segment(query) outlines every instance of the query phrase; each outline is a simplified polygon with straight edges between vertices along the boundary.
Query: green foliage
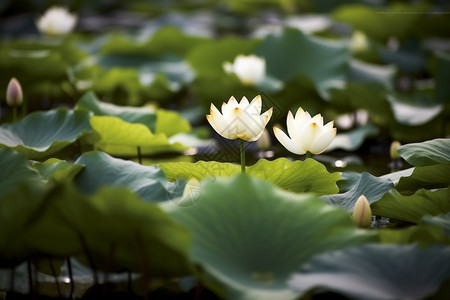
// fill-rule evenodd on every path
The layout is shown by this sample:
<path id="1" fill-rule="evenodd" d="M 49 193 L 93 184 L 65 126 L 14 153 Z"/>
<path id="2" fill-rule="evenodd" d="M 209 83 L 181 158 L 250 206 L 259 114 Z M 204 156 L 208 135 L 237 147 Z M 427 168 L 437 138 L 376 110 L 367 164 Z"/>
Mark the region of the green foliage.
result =
<path id="1" fill-rule="evenodd" d="M 201 187 L 201 192 L 194 205 L 187 207 L 180 207 L 170 203 L 163 206 L 173 218 L 191 230 L 193 234 L 193 243 L 191 247 L 192 260 L 201 266 L 203 271 L 199 273 L 205 284 L 227 298 L 240 299 L 293 299 L 297 294 L 288 288 L 285 282 L 292 273 L 313 256 L 323 252 L 368 242 L 377 237 L 375 233 L 357 229 L 347 214 L 342 210 L 328 206 L 311 194 L 294 194 L 283 191 L 264 181 L 254 179 L 247 175 L 243 174 L 229 178 L 206 181 Z"/>
<path id="2" fill-rule="evenodd" d="M 0 126 L 0 146 L 7 147 L 21 152 L 31 159 L 42 159 L 50 157 L 60 150 L 76 141 L 84 135 L 92 131 L 89 121 L 91 114 L 85 111 L 76 111 L 64 109 L 56 109 L 43 112 L 35 112 L 28 115 L 20 121 L 12 124 L 5 124 Z"/>
<path id="3" fill-rule="evenodd" d="M 450 278 L 450 247 L 438 245 L 423 249 L 417 245 L 394 246 L 390 245 L 364 245 L 364 246 L 327 253 L 314 258 L 289 280 L 289 285 L 304 295 L 309 290 L 318 287 L 337 292 L 353 299 L 422 299 L 435 293 L 444 280 Z"/>
<path id="4" fill-rule="evenodd" d="M 285 190 L 300 193 L 315 193 L 321 195 L 337 193 L 338 189 L 335 182 L 339 179 L 338 173 L 329 173 L 323 165 L 312 159 L 292 162 L 284 158 L 280 158 L 273 161 L 264 160 L 260 160 L 255 164 L 247 168 L 246 172 L 253 177 L 270 182 Z M 164 172 L 170 181 L 174 181 L 178 179 L 184 179 L 188 180 L 192 177 L 200 180 L 211 177 L 224 177 L 240 173 L 240 166 L 229 163 L 221 163 L 213 161 L 201 161 L 194 163 L 181 162 L 175 163 L 162 163 L 158 165 Z"/>

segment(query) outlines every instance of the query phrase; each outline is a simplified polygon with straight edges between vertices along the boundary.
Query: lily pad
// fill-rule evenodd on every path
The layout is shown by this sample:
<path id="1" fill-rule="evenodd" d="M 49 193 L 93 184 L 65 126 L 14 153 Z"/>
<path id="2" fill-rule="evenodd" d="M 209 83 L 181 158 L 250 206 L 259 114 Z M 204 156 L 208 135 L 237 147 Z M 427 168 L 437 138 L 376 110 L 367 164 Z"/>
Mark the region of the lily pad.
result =
<path id="1" fill-rule="evenodd" d="M 409 99 L 402 98 L 397 96 L 389 95 L 387 99 L 388 99 L 391 104 L 392 110 L 397 121 L 402 124 L 413 126 L 423 125 L 438 116 L 444 109 L 444 105 L 440 104 L 417 104 L 418 101 L 415 99 L 412 101 Z M 414 95 L 418 99 L 426 99 L 425 95 L 419 94 Z M 429 100 L 424 100 L 421 102 L 429 102 Z"/>
<path id="2" fill-rule="evenodd" d="M 192 260 L 201 266 L 203 271 L 199 275 L 205 285 L 213 289 L 222 296 L 229 299 L 295 299 L 297 294 L 287 287 L 286 281 L 291 274 L 313 256 L 319 253 L 368 242 L 376 238 L 376 233 L 357 229 L 345 211 L 327 205 L 311 194 L 298 195 L 277 189 L 271 184 L 242 174 L 229 178 L 212 181 L 205 180 L 200 187 L 201 191 L 195 204 L 188 207 L 178 207 L 171 202 L 162 205 L 175 220 L 190 229 L 193 235 L 193 243 L 191 247 Z"/>
<path id="3" fill-rule="evenodd" d="M 357 183 L 348 191 L 344 193 L 331 195 L 322 196 L 322 199 L 327 203 L 339 206 L 343 208 L 349 212 L 353 212 L 354 206 L 359 197 L 363 195 L 366 197 L 370 204 L 374 203 L 380 199 L 388 192 L 394 187 L 394 185 L 391 180 L 378 177 L 376 177 L 366 172 L 363 172 L 360 177 Z"/>
<path id="4" fill-rule="evenodd" d="M 125 187 L 132 191 L 141 198 L 147 201 L 161 201 L 173 198 L 182 194 L 184 186 L 180 186 L 176 183 L 169 183 L 166 178 L 162 170 L 155 166 L 144 166 L 133 162 L 112 157 L 105 153 L 96 151 L 83 154 L 75 163 L 84 167 L 75 179 L 75 183 L 80 190 L 87 194 L 95 194 L 102 186 L 121 187 Z"/>
<path id="5" fill-rule="evenodd" d="M 450 277 L 450 247 L 438 245 L 427 248 L 422 248 L 417 245 L 364 245 L 364 246 L 327 253 L 314 258 L 289 280 L 289 285 L 303 295 L 308 291 L 318 287 L 333 291 L 354 299 L 377 299 L 381 300 L 400 299 L 423 299 L 436 293 L 443 282 Z"/>
<path id="6" fill-rule="evenodd" d="M 423 223 L 432 224 L 438 226 L 442 229 L 447 237 L 450 238 L 450 213 L 445 213 L 447 214 L 442 214 L 434 216 L 427 215 L 422 218 Z"/>
<path id="7" fill-rule="evenodd" d="M 92 127 L 98 135 L 99 139 L 95 142 L 95 147 L 112 155 L 125 156 L 138 156 L 138 146 L 142 155 L 148 155 L 165 152 L 181 152 L 189 148 L 179 143 L 170 143 L 166 135 L 162 133 L 154 134 L 144 124 L 134 124 L 126 122 L 116 117 L 108 116 L 93 116 L 90 121 Z"/>
<path id="8" fill-rule="evenodd" d="M 17 188 L 20 183 L 33 183 L 37 184 L 42 183 L 42 181 L 38 173 L 30 167 L 28 161 L 24 155 L 20 153 L 7 148 L 0 148 L 0 197 L 1 197 L 7 194 L 11 191 Z"/>
<path id="9" fill-rule="evenodd" d="M 340 86 L 344 81 L 349 62 L 350 56 L 349 50 L 344 43 L 331 42 L 307 35 L 298 30 L 293 28 L 285 27 L 281 33 L 267 36 L 255 51 L 256 54 L 266 58 L 267 73 L 276 78 L 283 81 L 287 81 L 291 79 L 296 75 L 303 74 L 309 77 L 314 83 L 318 91 L 324 98 L 329 98 L 328 89 L 332 87 Z M 280 58 L 280 49 L 283 49 L 283 54 Z"/>
<path id="10" fill-rule="evenodd" d="M 450 163 L 450 138 L 444 139 L 440 138 L 419 143 L 414 143 L 408 144 L 398 147 L 398 151 L 401 157 L 405 159 L 409 163 L 414 166 L 423 166 L 432 165 L 440 163 Z"/>
<path id="11" fill-rule="evenodd" d="M 271 182 L 280 188 L 297 193 L 310 192 L 321 195 L 338 193 L 336 182 L 339 178 L 339 173 L 329 173 L 322 164 L 312 159 L 308 159 L 304 161 L 296 161 L 292 162 L 284 158 L 279 158 L 273 161 L 261 159 L 252 166 L 247 167 L 246 172 L 253 177 Z M 187 180 L 193 177 L 200 180 L 210 177 L 219 177 L 230 176 L 241 172 L 240 166 L 229 163 L 221 163 L 213 161 L 201 161 L 194 163 L 185 163 L 181 162 L 173 163 L 162 163 L 158 165 L 164 171 L 169 181 L 174 181 L 178 179 L 183 179 Z"/>
<path id="12" fill-rule="evenodd" d="M 435 215 L 450 212 L 450 202 L 447 200 L 450 199 L 450 189 L 445 189 L 433 191 L 422 189 L 416 191 L 413 195 L 407 196 L 402 195 L 395 189 L 384 195 L 382 199 L 371 205 L 373 214 L 381 216 L 389 217 L 413 223 L 418 223 L 424 215 Z"/>
<path id="13" fill-rule="evenodd" d="M 57 109 L 44 112 L 35 112 L 30 114 L 20 121 L 15 123 L 0 126 L 0 145 L 5 146 L 23 153 L 30 159 L 41 159 L 48 157 L 74 142 L 86 133 L 92 131 L 89 122 L 91 113 L 84 111 L 76 111 L 64 109 Z"/>
<path id="14" fill-rule="evenodd" d="M 78 164 L 74 164 L 61 160 L 55 158 L 51 158 L 42 163 L 36 162 L 32 163 L 32 167 L 38 170 L 41 175 L 44 179 L 49 180 L 64 181 L 62 180 L 72 181 L 77 174 L 83 169 L 83 166 Z"/>
<path id="15" fill-rule="evenodd" d="M 401 177 L 397 185 L 396 184 L 396 189 L 403 192 L 408 191 L 415 191 L 420 188 L 433 189 L 440 188 L 444 188 L 450 185 L 450 163 L 441 163 L 436 165 L 416 167 L 412 169 L 414 170 L 409 176 Z"/>
<path id="16" fill-rule="evenodd" d="M 91 111 L 94 115 L 99 116 L 114 116 L 119 118 L 127 122 L 132 123 L 140 123 L 146 125 L 150 130 L 154 132 L 156 127 L 156 119 L 157 119 L 155 110 L 150 108 L 120 106 L 104 102 L 101 102 L 93 92 L 89 92 L 82 96 L 76 105 L 76 109 Z"/>
<path id="17" fill-rule="evenodd" d="M 379 129 L 375 125 L 371 124 L 368 124 L 352 130 L 348 132 L 342 133 L 337 134 L 335 138 L 332 140 L 331 144 L 327 147 L 326 152 L 332 151 L 336 149 L 341 149 L 349 151 L 352 151 L 357 149 L 363 144 L 364 140 L 368 137 L 377 135 L 379 133 Z"/>

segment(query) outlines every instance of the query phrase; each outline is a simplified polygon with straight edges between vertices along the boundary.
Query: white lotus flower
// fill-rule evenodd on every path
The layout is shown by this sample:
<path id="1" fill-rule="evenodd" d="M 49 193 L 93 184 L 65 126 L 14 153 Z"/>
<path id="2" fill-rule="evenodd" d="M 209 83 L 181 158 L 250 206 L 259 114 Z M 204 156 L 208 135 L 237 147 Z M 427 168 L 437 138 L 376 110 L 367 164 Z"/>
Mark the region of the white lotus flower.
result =
<path id="1" fill-rule="evenodd" d="M 273 108 L 268 109 L 265 113 L 261 114 L 262 104 L 262 100 L 260 95 L 258 95 L 249 103 L 248 99 L 244 96 L 241 100 L 239 104 L 233 95 L 226 104 L 225 101 L 222 106 L 221 113 L 212 103 L 210 109 L 210 114 L 205 117 L 217 133 L 228 139 L 235 139 L 239 138 L 251 142 L 258 140 L 265 128 L 272 115 Z"/>
<path id="2" fill-rule="evenodd" d="M 287 128 L 290 138 L 280 129 L 276 127 L 273 128 L 275 136 L 286 149 L 293 153 L 300 155 L 304 154 L 308 151 L 313 154 L 320 154 L 327 148 L 336 135 L 336 128 L 334 128 L 334 121 L 329 122 L 324 127 L 323 122 L 323 118 L 319 113 L 312 118 L 309 113 L 304 111 L 302 108 L 299 108 L 294 118 L 293 114 L 289 111 L 287 118 Z"/>
<path id="3" fill-rule="evenodd" d="M 70 14 L 66 9 L 62 7 L 55 6 L 50 8 L 37 20 L 36 24 L 40 32 L 47 35 L 54 36 L 64 35 L 71 32 L 74 28 L 78 17 L 74 14 Z"/>
<path id="4" fill-rule="evenodd" d="M 246 55 L 238 55 L 235 59 L 233 63 L 225 62 L 223 66 L 225 72 L 230 73 L 234 73 L 244 85 L 251 85 L 260 82 L 264 78 L 266 70 L 266 64 L 265 59 L 254 55 L 244 56 Z"/>

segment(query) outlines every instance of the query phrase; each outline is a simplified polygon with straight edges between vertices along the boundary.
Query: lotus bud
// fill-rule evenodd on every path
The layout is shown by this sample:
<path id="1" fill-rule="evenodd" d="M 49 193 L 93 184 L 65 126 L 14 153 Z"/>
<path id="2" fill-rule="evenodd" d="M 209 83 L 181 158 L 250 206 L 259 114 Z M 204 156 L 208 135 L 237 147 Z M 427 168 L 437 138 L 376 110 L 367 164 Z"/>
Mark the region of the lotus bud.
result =
<path id="1" fill-rule="evenodd" d="M 352 217 L 354 221 L 359 227 L 364 228 L 369 228 L 371 225 L 372 219 L 372 215 L 370 205 L 368 201 L 364 195 L 361 195 L 358 199 L 355 204 L 353 213 Z"/>
<path id="2" fill-rule="evenodd" d="M 400 158 L 400 156 L 397 149 L 401 146 L 401 143 L 398 141 L 393 141 L 390 146 L 390 156 L 392 160 L 399 160 Z"/>
<path id="3" fill-rule="evenodd" d="M 6 100 L 7 104 L 12 107 L 16 107 L 21 105 L 23 100 L 23 95 L 22 88 L 19 82 L 16 78 L 12 78 L 9 82 L 8 87 L 7 85 Z"/>

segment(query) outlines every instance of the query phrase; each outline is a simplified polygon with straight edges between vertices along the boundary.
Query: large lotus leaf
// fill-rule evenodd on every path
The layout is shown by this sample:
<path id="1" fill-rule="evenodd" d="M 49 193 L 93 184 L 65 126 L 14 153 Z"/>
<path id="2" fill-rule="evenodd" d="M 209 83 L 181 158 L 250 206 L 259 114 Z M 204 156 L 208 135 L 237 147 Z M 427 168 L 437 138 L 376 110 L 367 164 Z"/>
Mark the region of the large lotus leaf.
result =
<path id="1" fill-rule="evenodd" d="M 183 31 L 174 26 L 163 26 L 150 37 L 144 41 L 140 35 L 138 39 L 131 38 L 129 35 L 119 34 L 114 34 L 110 36 L 108 41 L 102 46 L 101 51 L 104 54 L 109 54 L 113 53 L 120 54 L 154 56 L 166 55 L 167 53 L 179 55 L 180 57 L 184 56 L 192 49 L 202 44 L 210 42 L 210 39 L 185 34 Z"/>
<path id="2" fill-rule="evenodd" d="M 314 258 L 289 280 L 289 285 L 303 295 L 309 290 L 318 287 L 333 291 L 354 299 L 376 299 L 380 300 L 403 299 L 423 299 L 437 292 L 440 286 L 445 280 L 450 278 L 450 246 L 437 245 L 427 248 L 423 248 L 417 245 L 364 245 L 364 246 L 341 250 L 321 255 Z"/>
<path id="3" fill-rule="evenodd" d="M 73 185 L 63 184 L 56 186 L 45 195 L 43 204 L 30 221 L 27 229 L 23 234 L 26 238 L 26 246 L 34 252 L 57 257 L 66 257 L 70 255 L 75 255 L 84 261 L 94 270 L 108 268 L 112 271 L 120 271 L 127 270 L 153 276 L 171 276 L 188 274 L 188 268 L 186 251 L 190 243 L 190 237 L 187 230 L 175 222 L 158 207 L 154 204 L 143 202 L 137 195 L 125 188 L 104 188 L 91 196 L 82 195 Z"/>
<path id="4" fill-rule="evenodd" d="M 417 225 L 409 226 L 405 227 L 395 228 L 390 229 L 386 228 L 379 230 L 380 243 L 389 244 L 411 244 L 415 243 L 424 246 L 429 246 L 438 243 L 446 244 L 450 244 L 450 239 L 445 235 L 443 231 L 438 225 L 428 224 L 424 221 L 422 221 Z"/>
<path id="5" fill-rule="evenodd" d="M 94 144 L 97 148 L 113 155 L 132 156 L 138 156 L 138 146 L 142 155 L 148 155 L 165 152 L 182 152 L 188 148 L 178 143 L 170 143 L 166 135 L 162 133 L 158 134 L 153 134 L 144 124 L 134 124 L 126 122 L 116 117 L 106 116 L 92 116 L 90 122 L 92 127 L 99 136 L 99 140 Z"/>
<path id="6" fill-rule="evenodd" d="M 1 197 L 7 194 L 11 191 L 17 188 L 20 183 L 27 183 L 37 184 L 42 183 L 41 179 L 38 173 L 30 167 L 28 161 L 24 155 L 22 154 L 7 148 L 0 148 L 0 197 Z"/>
<path id="7" fill-rule="evenodd" d="M 193 243 L 191 248 L 192 260 L 201 266 L 204 272 L 199 275 L 206 285 L 229 299 L 293 299 L 297 295 L 287 288 L 286 281 L 291 274 L 313 256 L 319 253 L 368 242 L 376 238 L 376 233 L 357 229 L 345 211 L 325 204 L 321 200 L 310 194 L 296 194 L 283 191 L 268 183 L 243 174 L 228 178 L 222 178 L 215 181 L 205 180 L 200 187 L 196 204 L 188 207 L 175 206 L 172 202 L 164 203 L 164 207 L 175 220 L 190 229 L 193 235 Z M 223 288 L 218 287 L 216 283 L 220 284 Z"/>
<path id="8" fill-rule="evenodd" d="M 398 12 L 415 12 L 426 11 L 429 5 L 420 4 L 412 5 L 397 3 L 387 6 L 384 10 L 377 7 L 372 7 L 362 4 L 351 4 L 342 6 L 335 10 L 332 15 L 333 18 L 338 21 L 350 24 L 353 28 L 361 30 L 370 37 L 383 42 L 392 36 L 403 38 L 412 32 L 415 28 L 420 26 L 419 22 L 425 15 L 414 13 L 395 13 Z"/>
<path id="9" fill-rule="evenodd" d="M 38 171 L 44 179 L 48 180 L 52 180 L 61 181 L 66 180 L 71 181 L 83 168 L 83 166 L 78 164 L 74 164 L 61 160 L 55 158 L 51 158 L 42 163 L 36 162 L 32 162 L 32 167 Z"/>
<path id="10" fill-rule="evenodd" d="M 401 157 L 403 158 L 409 163 L 414 166 L 423 166 L 432 165 L 440 163 L 450 163 L 450 139 L 448 138 L 446 139 L 441 138 L 418 143 L 413 143 L 404 145 L 399 147 L 398 151 Z"/>
<path id="11" fill-rule="evenodd" d="M 447 214 L 442 214 L 434 216 L 427 215 L 422 218 L 422 221 L 427 224 L 432 224 L 440 227 L 448 238 L 450 238 L 450 213 L 445 213 Z"/>
<path id="12" fill-rule="evenodd" d="M 399 123 L 411 126 L 417 126 L 422 125 L 428 122 L 436 117 L 443 111 L 444 107 L 442 104 L 431 103 L 425 95 L 420 93 L 415 93 L 412 98 L 405 97 L 400 95 L 396 96 L 390 95 L 387 98 L 391 104 L 392 110 L 394 114 L 395 118 Z"/>
<path id="13" fill-rule="evenodd" d="M 233 62 L 236 56 L 240 54 L 251 54 L 260 42 L 259 40 L 254 40 L 231 38 L 225 38 L 213 43 L 204 44 L 197 47 L 188 54 L 187 59 L 190 64 L 196 72 L 196 78 L 192 84 L 191 87 L 198 100 L 204 104 L 205 109 L 209 108 L 209 104 L 212 102 L 218 107 L 232 96 L 234 96 L 239 99 L 244 96 L 252 98 L 261 92 L 253 86 L 246 86 L 242 84 L 234 77 L 225 73 L 222 65 L 226 62 Z"/>
<path id="14" fill-rule="evenodd" d="M 83 154 L 75 163 L 84 167 L 75 179 L 75 183 L 80 190 L 88 194 L 93 194 L 99 189 L 104 186 L 125 187 L 132 191 L 146 201 L 161 201 L 173 198 L 180 195 L 183 192 L 178 190 L 183 187 L 175 183 L 169 183 L 166 178 L 162 170 L 155 166 L 144 166 L 137 163 L 112 157 L 102 152 L 94 151 Z"/>
<path id="15" fill-rule="evenodd" d="M 400 191 L 414 191 L 420 188 L 434 189 L 437 188 L 444 188 L 450 185 L 450 163 L 441 163 L 436 165 L 417 167 L 413 168 L 413 172 L 409 175 L 401 178 L 395 188 Z"/>
<path id="16" fill-rule="evenodd" d="M 44 199 L 42 196 L 45 192 L 44 185 L 37 186 L 32 183 L 16 183 L 14 190 L 10 190 L 10 192 L 0 199 L 0 267 L 11 267 L 23 261 L 33 254 L 34 249 L 28 247 L 28 242 L 26 232 L 30 229 L 33 224 L 33 220 L 40 216 L 41 208 L 45 207 Z"/>
<path id="17" fill-rule="evenodd" d="M 375 125 L 371 124 L 368 124 L 363 126 L 344 133 L 340 133 L 336 135 L 336 136 L 328 147 L 327 146 L 326 152 L 328 152 L 337 149 L 343 149 L 348 151 L 352 151 L 357 149 L 363 144 L 364 140 L 368 137 L 377 135 L 379 133 L 379 129 Z"/>
<path id="18" fill-rule="evenodd" d="M 433 191 L 422 189 L 416 191 L 413 195 L 407 196 L 402 195 L 395 189 L 384 195 L 382 199 L 371 205 L 373 214 L 381 216 L 389 217 L 413 223 L 418 223 L 422 217 L 428 214 L 431 215 L 436 215 L 449 212 L 450 210 L 450 202 L 447 200 L 450 199 L 450 189 L 445 189 Z"/>
<path id="19" fill-rule="evenodd" d="M 271 182 L 281 188 L 290 191 L 299 193 L 310 192 L 321 195 L 338 193 L 336 182 L 339 178 L 339 173 L 329 173 L 322 164 L 312 159 L 308 159 L 304 161 L 296 161 L 292 162 L 285 158 L 279 158 L 273 161 L 261 159 L 254 165 L 247 167 L 246 172 L 253 177 Z M 164 171 L 169 181 L 174 181 L 178 179 L 183 179 L 187 180 L 193 177 L 199 180 L 210 177 L 221 177 L 233 175 L 241 172 L 240 166 L 229 163 L 221 163 L 213 161 L 199 161 L 195 163 L 185 163 L 181 162 L 175 163 L 162 163 L 158 165 Z"/>
<path id="20" fill-rule="evenodd" d="M 259 55 L 265 58 L 266 62 L 267 73 L 272 76 L 283 81 L 287 81 L 291 79 L 296 75 L 303 74 L 309 77 L 314 83 L 318 91 L 323 97 L 328 98 L 327 90 L 331 87 L 341 86 L 345 77 L 349 62 L 350 54 L 348 47 L 343 43 L 331 42 L 307 35 L 296 29 L 287 27 L 280 33 L 267 36 L 259 46 L 255 52 Z M 283 49 L 280 57 L 280 49 Z"/>
<path id="21" fill-rule="evenodd" d="M 90 111 L 97 116 L 115 116 L 127 122 L 132 123 L 140 123 L 146 125 L 154 133 L 156 126 L 156 119 L 157 119 L 155 110 L 150 108 L 134 107 L 120 106 L 104 102 L 101 102 L 93 92 L 88 92 L 77 102 L 76 107 L 78 109 Z"/>
<path id="22" fill-rule="evenodd" d="M 163 133 L 170 137 L 180 133 L 183 133 L 191 131 L 191 127 L 189 121 L 187 120 L 175 111 L 166 110 L 162 109 L 156 109 L 156 116 L 157 116 L 155 132 L 156 134 Z"/>
<path id="23" fill-rule="evenodd" d="M 375 177 L 367 172 L 363 172 L 360 177 L 357 183 L 348 191 L 344 193 L 331 195 L 322 196 L 322 199 L 327 203 L 339 206 L 343 208 L 349 212 L 353 212 L 354 206 L 356 202 L 361 195 L 364 195 L 370 203 L 374 203 L 380 199 L 388 192 L 394 187 L 394 185 L 391 180 L 378 177 Z"/>
<path id="24" fill-rule="evenodd" d="M 91 130 L 89 122 L 91 114 L 85 111 L 76 111 L 64 109 L 56 109 L 44 112 L 35 112 L 30 114 L 20 121 L 15 123 L 0 126 L 0 144 L 23 153 L 30 159 L 40 159 L 48 157 L 74 142 L 80 137 Z"/>
<path id="25" fill-rule="evenodd" d="M 391 66 L 384 66 L 376 65 L 354 59 L 350 63 L 349 80 L 356 82 L 376 82 L 380 84 L 390 91 L 393 87 L 394 78 L 396 71 L 395 67 Z"/>

